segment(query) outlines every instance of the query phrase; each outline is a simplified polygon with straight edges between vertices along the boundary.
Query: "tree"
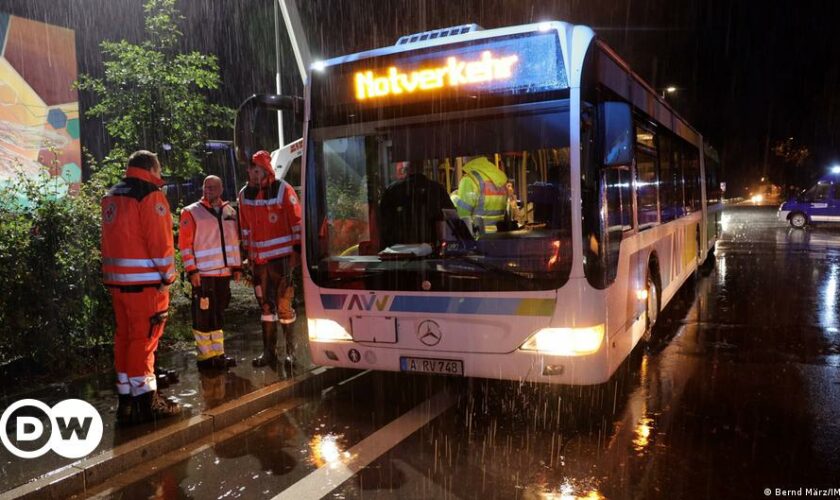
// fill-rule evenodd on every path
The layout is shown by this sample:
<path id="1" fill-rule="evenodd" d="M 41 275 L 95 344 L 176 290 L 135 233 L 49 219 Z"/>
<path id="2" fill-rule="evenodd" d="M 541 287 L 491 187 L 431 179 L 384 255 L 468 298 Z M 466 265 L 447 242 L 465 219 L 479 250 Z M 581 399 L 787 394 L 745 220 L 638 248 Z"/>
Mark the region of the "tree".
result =
<path id="1" fill-rule="evenodd" d="M 805 146 L 795 142 L 793 137 L 776 141 L 772 148 L 773 154 L 782 160 L 785 165 L 797 167 L 801 167 L 810 156 L 810 150 Z"/>
<path id="2" fill-rule="evenodd" d="M 231 126 L 234 110 L 209 102 L 206 93 L 220 87 L 219 69 L 216 57 L 197 52 L 181 53 L 177 51 L 182 35 L 178 28 L 178 22 L 184 19 L 174 5 L 176 0 L 147 0 L 144 5 L 146 41 L 136 44 L 123 40 L 118 42 L 104 41 L 100 46 L 105 58 L 103 79 L 83 74 L 76 85 L 79 90 L 93 92 L 99 101 L 87 111 L 87 116 L 102 118 L 115 146 L 104 163 L 114 165 L 123 163 L 126 153 L 138 149 L 147 149 L 158 152 L 166 151 L 161 160 L 169 173 L 179 177 L 189 177 L 201 171 L 200 152 L 211 128 Z"/>
<path id="3" fill-rule="evenodd" d="M 775 171 L 780 174 L 785 184 L 789 186 L 804 186 L 810 182 L 809 164 L 812 163 L 812 157 L 810 149 L 797 141 L 792 137 L 775 141 L 771 149 L 774 156 L 773 166 Z M 778 178 L 778 174 L 774 177 Z"/>

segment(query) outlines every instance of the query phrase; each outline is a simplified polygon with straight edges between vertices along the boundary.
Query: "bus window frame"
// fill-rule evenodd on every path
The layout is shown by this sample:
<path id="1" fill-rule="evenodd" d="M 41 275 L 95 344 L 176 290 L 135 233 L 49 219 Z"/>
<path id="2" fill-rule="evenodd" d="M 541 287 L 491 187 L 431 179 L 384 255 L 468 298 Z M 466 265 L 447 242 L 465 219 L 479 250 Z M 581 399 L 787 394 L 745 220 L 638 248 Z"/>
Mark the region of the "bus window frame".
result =
<path id="1" fill-rule="evenodd" d="M 570 98 L 566 97 L 549 101 L 524 103 L 506 106 L 453 111 L 431 115 L 416 115 L 316 128 L 308 126 L 306 130 L 307 150 L 304 185 L 312 193 L 304 198 L 306 223 L 310 227 L 321 227 L 321 223 L 318 219 L 319 210 L 315 208 L 316 199 L 324 197 L 325 183 L 317 177 L 323 174 L 321 167 L 316 165 L 317 154 L 314 145 L 319 142 L 352 136 L 367 136 L 376 135 L 389 129 L 410 127 L 414 125 L 428 125 L 430 116 L 434 117 L 433 122 L 445 122 L 483 118 L 505 118 L 516 115 L 528 115 L 556 113 L 565 113 L 570 116 L 572 108 Z M 320 255 L 316 255 L 316 247 L 320 250 L 320 245 L 306 244 L 308 270 L 317 284 L 322 287 L 319 266 Z M 567 272 L 548 288 L 534 287 L 522 287 L 522 291 L 532 291 L 555 290 L 565 285 L 571 277 L 574 262 L 572 257 L 569 263 Z M 574 224 L 570 206 L 564 224 L 568 226 L 569 234 L 569 245 L 574 244 Z M 568 185 L 568 193 L 572 193 L 573 180 L 571 165 L 565 181 Z M 463 166 L 456 163 L 461 158 L 456 158 L 454 175 L 460 175 Z M 370 185 L 374 180 L 368 175 L 368 192 L 374 192 Z M 571 148 L 572 135 L 570 130 L 569 135 L 564 138 Z M 310 233 L 307 238 L 319 238 L 315 233 Z M 400 291 L 414 291 L 411 289 L 393 289 Z M 380 193 L 374 196 L 378 199 L 382 197 Z M 387 155 L 379 153 L 380 159 Z M 528 280 L 529 285 L 536 280 Z M 379 147 L 385 147 L 384 143 Z"/>
<path id="2" fill-rule="evenodd" d="M 660 158 L 659 153 L 658 142 L 659 134 L 655 125 L 646 123 L 638 115 L 634 120 L 634 135 L 635 139 L 633 153 L 633 170 L 632 174 L 634 199 L 636 203 L 634 210 L 635 226 L 640 232 L 657 226 L 662 224 L 661 197 L 660 189 L 661 179 Z M 652 159 L 655 178 L 656 208 L 656 220 L 642 224 L 640 220 L 639 213 L 640 204 L 638 198 L 639 187 L 637 183 L 640 179 L 639 177 L 638 160 L 640 154 L 648 155 Z M 644 131 L 652 135 L 651 139 L 652 147 L 639 141 L 639 131 Z"/>

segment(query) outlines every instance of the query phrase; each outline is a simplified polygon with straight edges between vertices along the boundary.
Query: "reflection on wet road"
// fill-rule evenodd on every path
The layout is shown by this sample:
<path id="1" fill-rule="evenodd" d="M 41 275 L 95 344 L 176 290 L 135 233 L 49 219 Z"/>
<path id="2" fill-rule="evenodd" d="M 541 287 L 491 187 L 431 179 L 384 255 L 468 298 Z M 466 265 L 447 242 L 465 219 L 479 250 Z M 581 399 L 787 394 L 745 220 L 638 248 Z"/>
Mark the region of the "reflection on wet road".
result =
<path id="1" fill-rule="evenodd" d="M 483 499 L 626 498 L 764 498 L 764 489 L 840 488 L 840 304 L 837 297 L 840 274 L 840 228 L 827 226 L 801 232 L 776 221 L 773 209 L 736 206 L 725 213 L 723 239 L 718 243 L 716 268 L 689 281 L 661 317 L 654 348 L 635 352 L 608 384 L 596 387 L 562 387 L 369 372 L 236 438 L 209 447 L 164 470 L 148 471 L 149 477 L 106 495 L 123 498 L 158 497 L 251 497 L 277 495 L 323 468 L 353 466 L 353 448 L 374 435 L 388 445 L 367 465 L 324 493 L 330 498 L 479 498 Z M 450 408 L 406 437 L 377 432 L 443 391 L 453 396 Z"/>

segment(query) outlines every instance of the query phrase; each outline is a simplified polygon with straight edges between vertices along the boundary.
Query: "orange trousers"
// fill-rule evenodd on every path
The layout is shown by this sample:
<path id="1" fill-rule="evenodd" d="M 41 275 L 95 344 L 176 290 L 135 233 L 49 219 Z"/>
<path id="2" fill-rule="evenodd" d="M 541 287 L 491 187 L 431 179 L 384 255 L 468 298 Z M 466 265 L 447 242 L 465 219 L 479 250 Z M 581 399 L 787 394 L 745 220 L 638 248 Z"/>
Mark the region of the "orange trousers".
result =
<path id="1" fill-rule="evenodd" d="M 122 289 L 110 289 L 116 321 L 116 329 L 114 343 L 114 354 L 118 393 L 136 396 L 151 391 L 157 390 L 154 368 L 155 353 L 165 325 L 169 303 L 169 290 L 161 292 L 156 287 L 147 287 L 134 291 L 126 291 Z"/>

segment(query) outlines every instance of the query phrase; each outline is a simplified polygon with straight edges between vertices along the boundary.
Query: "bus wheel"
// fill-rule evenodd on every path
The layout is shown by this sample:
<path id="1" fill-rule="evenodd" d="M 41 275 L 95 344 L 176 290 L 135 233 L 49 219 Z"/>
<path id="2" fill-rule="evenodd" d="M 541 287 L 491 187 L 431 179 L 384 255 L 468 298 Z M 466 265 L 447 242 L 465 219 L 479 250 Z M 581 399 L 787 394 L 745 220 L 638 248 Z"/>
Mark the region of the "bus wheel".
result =
<path id="1" fill-rule="evenodd" d="M 647 296 L 646 301 L 646 311 L 645 330 L 642 336 L 642 342 L 649 344 L 653 337 L 653 330 L 660 312 L 658 283 L 650 269 L 646 281 Z"/>
<path id="2" fill-rule="evenodd" d="M 807 219 L 805 215 L 800 212 L 796 212 L 789 217 L 789 221 L 791 225 L 795 228 L 800 228 L 798 229 L 804 228 L 807 223 Z"/>

